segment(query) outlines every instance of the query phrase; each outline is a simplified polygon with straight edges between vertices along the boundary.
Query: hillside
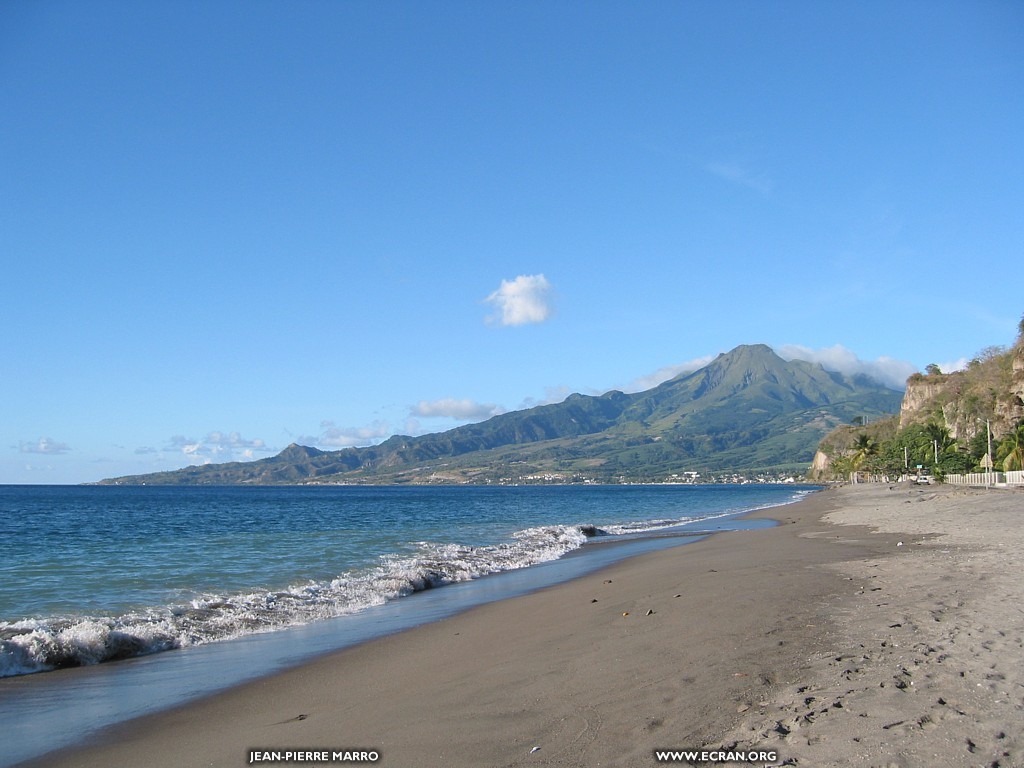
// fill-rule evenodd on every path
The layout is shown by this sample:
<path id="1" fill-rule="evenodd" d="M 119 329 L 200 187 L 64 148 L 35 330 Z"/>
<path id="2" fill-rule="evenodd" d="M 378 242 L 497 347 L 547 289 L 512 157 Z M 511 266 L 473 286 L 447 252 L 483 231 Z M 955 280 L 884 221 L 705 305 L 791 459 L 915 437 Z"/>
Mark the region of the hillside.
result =
<path id="1" fill-rule="evenodd" d="M 943 374 L 937 366 L 929 366 L 926 373 L 916 373 L 909 378 L 898 415 L 863 426 L 840 426 L 823 440 L 816 455 L 812 474 L 819 478 L 847 478 L 855 474 L 898 477 L 908 468 L 922 467 L 934 475 L 980 471 L 988 468 L 1007 471 L 1021 469 L 1024 464 L 1024 323 L 1022 319 L 1019 337 L 1012 348 L 989 347 L 974 357 L 963 370 Z"/>
<path id="2" fill-rule="evenodd" d="M 516 482 L 543 477 L 564 481 L 611 482 L 661 480 L 686 471 L 806 469 L 821 438 L 834 427 L 858 417 L 874 418 L 897 412 L 901 395 L 865 377 L 848 377 L 803 361 L 784 361 L 765 345 L 740 346 L 699 370 L 679 376 L 645 392 L 630 394 L 614 391 L 598 396 L 572 395 L 562 402 L 509 413 L 439 433 L 417 436 L 393 436 L 379 445 L 328 452 L 292 444 L 277 456 L 259 461 L 188 467 L 177 471 L 109 479 L 105 483 L 140 484 L 286 484 L 308 482 L 403 483 L 450 482 Z"/>

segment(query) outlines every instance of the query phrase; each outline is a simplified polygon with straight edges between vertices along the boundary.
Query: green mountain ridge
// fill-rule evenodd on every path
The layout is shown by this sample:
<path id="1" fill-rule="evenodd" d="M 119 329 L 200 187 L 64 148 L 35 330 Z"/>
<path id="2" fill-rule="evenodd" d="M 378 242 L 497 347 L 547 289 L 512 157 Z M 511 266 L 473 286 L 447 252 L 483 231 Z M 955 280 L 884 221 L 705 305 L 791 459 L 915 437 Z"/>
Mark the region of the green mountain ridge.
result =
<path id="1" fill-rule="evenodd" d="M 227 484 L 495 482 L 522 482 L 541 476 L 555 480 L 607 482 L 663 480 L 681 472 L 794 468 L 806 469 L 821 438 L 838 425 L 859 416 L 873 418 L 898 412 L 902 394 L 862 376 L 845 376 L 804 361 L 784 361 L 765 345 L 745 345 L 723 354 L 699 370 L 680 375 L 649 390 L 631 395 L 615 390 L 599 396 L 572 394 L 562 402 L 502 414 L 481 422 L 417 437 L 396 435 L 375 446 L 329 451 L 293 444 L 274 457 L 253 461 L 188 467 L 180 470 L 104 480 L 108 484 Z"/>

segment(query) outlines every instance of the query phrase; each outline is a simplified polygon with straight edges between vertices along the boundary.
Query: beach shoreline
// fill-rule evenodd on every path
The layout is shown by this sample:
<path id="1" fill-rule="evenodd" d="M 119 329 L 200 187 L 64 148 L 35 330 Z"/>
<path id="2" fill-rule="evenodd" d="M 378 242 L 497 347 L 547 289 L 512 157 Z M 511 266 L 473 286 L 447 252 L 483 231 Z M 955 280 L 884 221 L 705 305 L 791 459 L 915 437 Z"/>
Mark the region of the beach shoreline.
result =
<path id="1" fill-rule="evenodd" d="M 957 545 L 969 563 L 963 582 L 940 579 L 949 572 L 934 543 L 943 523 L 933 512 L 971 506 L 978 518 L 1011 514 L 1024 498 L 1021 494 L 875 486 L 826 490 L 798 503 L 751 513 L 780 521 L 776 528 L 721 533 L 699 542 L 635 557 L 586 576 L 334 653 L 205 698 L 104 730 L 88 744 L 51 753 L 23 766 L 188 765 L 239 766 L 249 764 L 252 751 L 374 752 L 386 766 L 655 765 L 655 750 L 720 749 L 771 750 L 777 763 L 820 765 L 928 765 L 936 753 L 932 729 L 914 710 L 901 725 L 887 718 L 927 686 L 923 669 L 949 662 L 951 654 L 922 622 L 889 620 L 914 611 L 915 594 L 900 595 L 900 585 L 940 565 L 937 586 L 957 591 L 962 606 L 945 601 L 947 622 L 958 615 L 973 627 L 991 625 L 971 613 L 977 606 L 966 594 L 992 595 L 993 575 L 985 563 L 992 534 L 976 523 Z M 1020 742 L 1009 726 L 1021 713 L 1020 678 L 1007 668 L 1020 660 L 1020 639 L 1000 628 L 1004 639 L 989 646 L 1017 656 L 1003 661 L 958 659 L 958 663 L 997 665 L 1006 696 L 982 716 L 963 703 L 945 713 L 976 735 L 941 745 L 951 765 L 990 765 L 1005 751 L 1003 766 L 1020 759 Z M 867 635 L 876 645 L 883 630 L 912 632 L 921 645 L 935 649 L 908 670 L 919 687 L 897 687 L 884 646 L 864 648 Z M 867 611 L 882 570 L 887 574 L 888 605 Z M 835 660 L 854 653 L 861 646 L 857 673 Z M 897 515 L 908 502 L 914 512 L 929 508 L 924 520 Z M 880 673 L 893 684 L 869 691 L 874 686 Z M 1016 585 L 1003 584 L 1004 599 Z"/>

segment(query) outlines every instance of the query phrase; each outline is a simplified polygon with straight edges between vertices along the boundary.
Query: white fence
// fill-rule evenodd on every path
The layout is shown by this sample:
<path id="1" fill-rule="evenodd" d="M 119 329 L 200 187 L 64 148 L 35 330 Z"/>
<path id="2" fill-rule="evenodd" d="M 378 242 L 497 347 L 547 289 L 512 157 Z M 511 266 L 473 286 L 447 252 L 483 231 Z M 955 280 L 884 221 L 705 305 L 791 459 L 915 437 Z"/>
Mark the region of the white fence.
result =
<path id="1" fill-rule="evenodd" d="M 978 486 L 979 485 L 1024 485 L 1024 471 L 1011 471 L 1009 472 L 985 472 L 962 474 L 949 474 L 944 477 L 944 482 L 949 484 Z"/>

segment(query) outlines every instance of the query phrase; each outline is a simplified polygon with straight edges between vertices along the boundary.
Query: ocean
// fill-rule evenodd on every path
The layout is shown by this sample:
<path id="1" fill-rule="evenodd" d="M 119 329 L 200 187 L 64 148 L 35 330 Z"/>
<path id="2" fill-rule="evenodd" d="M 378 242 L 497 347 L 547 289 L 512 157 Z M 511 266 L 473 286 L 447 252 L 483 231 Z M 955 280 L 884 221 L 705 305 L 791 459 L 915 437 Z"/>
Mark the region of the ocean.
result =
<path id="1" fill-rule="evenodd" d="M 814 487 L 789 485 L 659 485 L 649 486 L 399 487 L 329 486 L 305 487 L 210 487 L 0 486 L 0 727 L 13 736 L 17 760 L 39 753 L 46 718 L 55 718 L 72 738 L 81 738 L 97 728 L 228 685 L 339 647 L 561 580 L 646 549 L 674 545 L 715 530 L 753 525 L 735 519 L 740 512 L 792 502 Z M 73 728 L 70 708 L 94 713 Z M 97 666 L 110 674 L 74 674 Z M 147 692 L 134 702 L 127 689 Z"/>

